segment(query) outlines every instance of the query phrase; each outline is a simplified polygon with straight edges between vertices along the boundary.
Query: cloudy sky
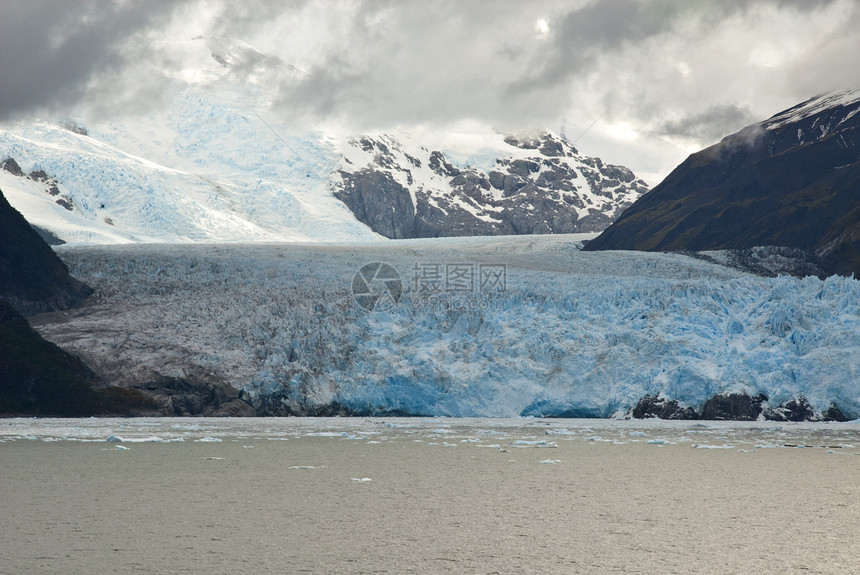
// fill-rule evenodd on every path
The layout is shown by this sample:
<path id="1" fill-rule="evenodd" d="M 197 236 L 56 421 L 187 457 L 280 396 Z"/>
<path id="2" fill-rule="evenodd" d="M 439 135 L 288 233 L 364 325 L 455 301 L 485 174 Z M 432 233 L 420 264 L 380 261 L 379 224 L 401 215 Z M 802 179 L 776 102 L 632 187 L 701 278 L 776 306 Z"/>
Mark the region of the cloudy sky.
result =
<path id="1" fill-rule="evenodd" d="M 280 1 L 254 0 L 30 0 L 0 2 L 0 120 L 12 120 L 34 114 L 58 114 L 82 106 L 106 115 L 158 106 L 167 92 L 193 79 L 182 43 L 197 37 L 245 41 L 272 60 L 291 64 L 303 71 L 288 80 L 272 75 L 273 116 L 355 132 L 405 127 L 461 132 L 542 127 L 564 131 L 582 152 L 626 165 L 653 184 L 692 151 L 816 94 L 860 86 L 860 2 L 856 0 L 303 0 Z"/>

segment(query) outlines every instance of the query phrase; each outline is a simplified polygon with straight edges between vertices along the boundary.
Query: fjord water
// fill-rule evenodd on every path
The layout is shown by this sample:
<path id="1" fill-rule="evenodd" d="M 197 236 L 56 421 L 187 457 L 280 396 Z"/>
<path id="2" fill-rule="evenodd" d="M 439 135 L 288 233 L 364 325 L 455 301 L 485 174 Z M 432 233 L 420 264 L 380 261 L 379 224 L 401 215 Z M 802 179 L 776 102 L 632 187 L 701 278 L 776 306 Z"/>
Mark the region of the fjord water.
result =
<path id="1" fill-rule="evenodd" d="M 860 423 L 801 424 L 511 419 L 292 419 L 4 420 L 0 427 L 0 573 L 641 573 L 848 573 L 860 570 L 860 518 L 858 473 L 860 466 Z"/>

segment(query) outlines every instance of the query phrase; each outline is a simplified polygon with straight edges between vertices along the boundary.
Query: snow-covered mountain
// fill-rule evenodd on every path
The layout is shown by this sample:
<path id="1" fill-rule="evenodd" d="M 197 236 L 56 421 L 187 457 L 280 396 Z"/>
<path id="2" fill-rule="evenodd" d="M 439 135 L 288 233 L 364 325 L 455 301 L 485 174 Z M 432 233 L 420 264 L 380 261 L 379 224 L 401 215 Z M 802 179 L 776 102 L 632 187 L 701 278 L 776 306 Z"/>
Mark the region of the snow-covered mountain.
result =
<path id="1" fill-rule="evenodd" d="M 661 183 L 643 197 L 585 249 L 630 249 L 672 251 L 741 250 L 740 258 L 750 256 L 752 248 L 773 247 L 768 253 L 793 253 L 793 259 L 805 259 L 801 274 L 814 269 L 820 275 L 860 273 L 860 162 L 860 88 L 814 98 L 727 137 L 717 144 L 690 156 Z"/>
<path id="2" fill-rule="evenodd" d="M 0 169 L 0 188 L 30 222 L 69 243 L 183 242 L 364 241 L 387 237 L 600 231 L 647 189 L 629 170 L 581 155 L 559 136 L 538 132 L 532 137 L 511 137 L 491 132 L 470 150 L 415 138 L 402 131 L 351 137 L 301 126 L 282 111 L 274 111 L 272 86 L 300 78 L 304 71 L 235 40 L 199 38 L 177 44 L 186 55 L 186 69 L 178 71 L 175 89 L 161 106 L 116 117 L 81 117 L 72 109 L 67 117 L 50 119 L 29 118 L 0 126 L 0 159 L 9 170 Z"/>

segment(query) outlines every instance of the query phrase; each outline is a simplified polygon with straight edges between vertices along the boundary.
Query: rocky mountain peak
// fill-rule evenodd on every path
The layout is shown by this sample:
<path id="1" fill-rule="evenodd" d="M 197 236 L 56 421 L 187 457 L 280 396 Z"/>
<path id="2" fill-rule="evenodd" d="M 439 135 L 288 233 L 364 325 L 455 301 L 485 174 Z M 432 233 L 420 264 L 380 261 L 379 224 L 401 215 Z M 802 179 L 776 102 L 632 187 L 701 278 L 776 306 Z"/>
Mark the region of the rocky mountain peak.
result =
<path id="1" fill-rule="evenodd" d="M 648 189 L 628 168 L 606 164 L 599 159 L 583 156 L 562 137 L 546 131 L 501 136 L 501 145 L 491 150 L 493 161 L 483 168 L 468 162 L 454 161 L 441 150 L 427 148 L 389 134 L 351 138 L 333 186 L 333 194 L 345 203 L 358 219 L 382 235 L 391 238 L 593 232 L 602 230 Z"/>

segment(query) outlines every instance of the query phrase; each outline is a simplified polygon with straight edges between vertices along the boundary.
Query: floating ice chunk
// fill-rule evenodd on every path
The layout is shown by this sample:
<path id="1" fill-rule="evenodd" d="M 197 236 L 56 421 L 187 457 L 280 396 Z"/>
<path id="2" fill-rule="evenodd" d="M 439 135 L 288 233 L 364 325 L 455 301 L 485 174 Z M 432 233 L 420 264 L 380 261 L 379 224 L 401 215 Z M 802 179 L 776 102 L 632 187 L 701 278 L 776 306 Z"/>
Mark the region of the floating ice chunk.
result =
<path id="1" fill-rule="evenodd" d="M 432 430 L 432 433 L 439 434 L 446 434 L 455 433 L 451 430 L 446 428 L 436 428 Z"/>
<path id="2" fill-rule="evenodd" d="M 548 459 L 541 461 L 538 463 L 545 464 L 557 464 L 561 462 L 562 461 L 557 459 L 555 460 L 551 459 Z"/>
<path id="3" fill-rule="evenodd" d="M 215 457 L 209 456 L 211 457 L 202 457 L 201 460 L 223 460 L 226 458 L 220 457 Z"/>
<path id="4" fill-rule="evenodd" d="M 691 447 L 698 449 L 734 449 L 734 446 L 729 444 L 718 445 L 708 444 L 692 444 Z"/>
<path id="5" fill-rule="evenodd" d="M 553 442 L 549 442 L 542 440 L 516 440 L 510 443 L 512 446 L 527 447 L 557 448 L 558 447 L 557 443 Z"/>
<path id="6" fill-rule="evenodd" d="M 672 444 L 674 443 L 664 439 L 653 439 L 647 441 L 646 444 L 657 445 L 663 445 Z"/>
<path id="7" fill-rule="evenodd" d="M 325 468 L 325 466 L 317 467 L 318 466 L 300 465 L 294 465 L 296 466 L 292 466 L 288 467 L 288 469 L 293 470 L 307 470 L 320 469 Z"/>
<path id="8" fill-rule="evenodd" d="M 121 445 L 118 445 L 114 447 L 116 448 L 114 449 L 119 450 L 129 450 L 129 448 Z"/>
<path id="9" fill-rule="evenodd" d="M 197 440 L 194 441 L 197 442 L 214 442 L 212 443 L 218 442 L 222 442 L 222 439 L 208 436 L 207 437 L 201 438 Z"/>
<path id="10" fill-rule="evenodd" d="M 645 437 L 648 435 L 647 434 L 641 431 L 633 431 L 628 433 L 629 436 L 636 437 Z"/>
<path id="11" fill-rule="evenodd" d="M 351 435 L 347 432 L 340 432 L 326 431 L 324 432 L 315 432 L 307 433 L 306 436 L 311 437 L 348 437 Z"/>
<path id="12" fill-rule="evenodd" d="M 372 480 L 372 479 L 368 477 L 365 477 L 361 478 L 349 478 L 354 482 L 365 483 L 373 481 Z"/>
<path id="13" fill-rule="evenodd" d="M 107 439 L 106 441 L 111 442 L 118 443 L 123 441 L 123 439 L 114 435 L 110 435 Z"/>
<path id="14" fill-rule="evenodd" d="M 558 429 L 549 429 L 545 430 L 545 434 L 548 435 L 562 436 L 571 435 L 577 435 L 578 433 L 577 431 L 564 428 L 560 428 Z"/>

